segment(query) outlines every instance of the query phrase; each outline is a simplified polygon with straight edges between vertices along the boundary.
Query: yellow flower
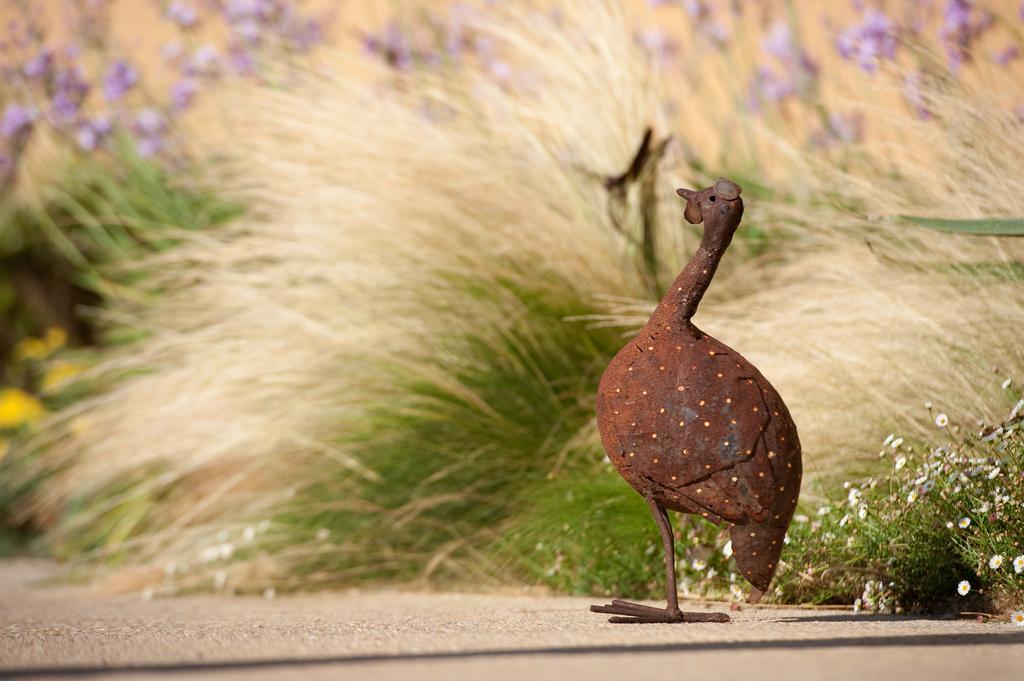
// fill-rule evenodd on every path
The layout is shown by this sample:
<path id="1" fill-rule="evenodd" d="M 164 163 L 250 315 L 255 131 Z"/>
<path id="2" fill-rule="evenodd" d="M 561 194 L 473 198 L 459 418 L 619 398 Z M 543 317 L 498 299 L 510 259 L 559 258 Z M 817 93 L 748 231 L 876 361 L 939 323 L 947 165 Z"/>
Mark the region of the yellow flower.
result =
<path id="1" fill-rule="evenodd" d="M 34 397 L 17 388 L 7 388 L 0 390 L 0 428 L 14 428 L 34 421 L 40 418 L 44 412 L 42 404 Z"/>
<path id="2" fill-rule="evenodd" d="M 43 393 L 51 393 L 60 389 L 72 379 L 82 372 L 83 368 L 79 365 L 71 362 L 63 361 L 54 361 L 42 378 L 41 389 Z"/>
<path id="3" fill-rule="evenodd" d="M 44 340 L 36 338 L 25 338 L 18 342 L 14 348 L 14 357 L 18 360 L 36 360 L 45 358 L 49 353 L 48 346 Z"/>
<path id="4" fill-rule="evenodd" d="M 61 327 L 50 327 L 42 338 L 25 338 L 18 342 L 14 349 L 14 357 L 18 360 L 35 360 L 44 359 L 63 347 L 67 341 L 67 332 Z"/>
<path id="5" fill-rule="evenodd" d="M 44 341 L 50 354 L 64 347 L 67 341 L 67 333 L 62 327 L 50 327 L 45 334 Z"/>

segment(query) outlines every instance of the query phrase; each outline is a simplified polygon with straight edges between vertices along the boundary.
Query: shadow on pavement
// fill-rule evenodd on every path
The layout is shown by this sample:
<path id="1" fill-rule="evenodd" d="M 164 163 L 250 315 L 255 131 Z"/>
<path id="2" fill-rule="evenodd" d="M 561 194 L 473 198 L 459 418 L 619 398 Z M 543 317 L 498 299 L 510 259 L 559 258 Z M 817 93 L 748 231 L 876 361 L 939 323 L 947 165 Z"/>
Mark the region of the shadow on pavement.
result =
<path id="1" fill-rule="evenodd" d="M 114 674 L 133 675 L 143 673 L 172 673 L 233 671 L 393 662 L 470 659 L 490 657 L 496 658 L 530 656 L 667 653 L 762 649 L 805 649 L 847 647 L 865 648 L 903 646 L 920 647 L 976 645 L 1024 645 L 1024 632 L 1013 633 L 941 634 L 895 636 L 837 637 L 813 639 L 685 642 L 642 645 L 606 645 L 539 648 L 485 649 L 470 651 L 444 651 L 401 654 L 359 654 L 317 657 L 171 663 L 112 666 L 78 666 L 34 667 L 0 670 L 0 678 L 61 677 L 83 677 Z"/>

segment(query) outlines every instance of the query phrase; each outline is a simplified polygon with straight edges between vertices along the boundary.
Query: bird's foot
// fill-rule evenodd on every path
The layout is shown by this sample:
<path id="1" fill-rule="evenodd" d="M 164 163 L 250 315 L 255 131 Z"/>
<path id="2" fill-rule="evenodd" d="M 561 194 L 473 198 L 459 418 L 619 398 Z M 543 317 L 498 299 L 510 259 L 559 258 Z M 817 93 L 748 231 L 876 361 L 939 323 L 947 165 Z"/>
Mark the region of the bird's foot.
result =
<path id="1" fill-rule="evenodd" d="M 728 614 L 717 612 L 683 612 L 678 609 L 660 608 L 633 603 L 621 600 L 614 600 L 608 605 L 592 605 L 590 609 L 593 612 L 617 615 L 608 619 L 612 623 L 683 623 L 700 622 L 729 623 L 731 619 Z"/>

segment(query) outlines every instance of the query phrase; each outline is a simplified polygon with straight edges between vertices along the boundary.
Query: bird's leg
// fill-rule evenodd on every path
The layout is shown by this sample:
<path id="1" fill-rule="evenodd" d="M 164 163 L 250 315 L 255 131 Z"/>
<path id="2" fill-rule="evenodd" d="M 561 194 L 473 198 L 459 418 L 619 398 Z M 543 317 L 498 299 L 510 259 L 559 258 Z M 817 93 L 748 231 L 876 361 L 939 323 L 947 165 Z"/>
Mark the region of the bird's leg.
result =
<path id="1" fill-rule="evenodd" d="M 592 605 L 590 611 L 615 615 L 608 620 L 613 623 L 668 623 L 691 622 L 730 622 L 728 614 L 715 612 L 701 613 L 683 613 L 678 606 L 678 597 L 676 589 L 674 543 L 668 511 L 649 498 L 647 500 L 662 537 L 665 562 L 667 608 L 658 608 L 614 599 L 611 604 L 603 606 Z"/>

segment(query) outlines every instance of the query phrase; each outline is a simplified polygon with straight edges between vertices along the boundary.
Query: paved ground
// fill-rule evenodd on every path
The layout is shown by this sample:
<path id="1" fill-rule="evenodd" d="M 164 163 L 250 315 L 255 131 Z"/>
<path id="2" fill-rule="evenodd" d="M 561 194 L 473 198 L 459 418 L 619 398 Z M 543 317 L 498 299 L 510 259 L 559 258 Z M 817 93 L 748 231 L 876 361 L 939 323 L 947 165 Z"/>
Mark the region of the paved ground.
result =
<path id="1" fill-rule="evenodd" d="M 82 587 L 39 588 L 30 584 L 45 566 L 26 562 L 0 563 L 0 678 L 238 679 L 286 679 L 371 678 L 377 681 L 421 679 L 645 679 L 851 679 L 892 678 L 962 679 L 1019 678 L 1024 670 L 1024 631 L 1006 623 L 885 617 L 804 610 L 744 609 L 731 624 L 613 625 L 586 611 L 591 599 L 522 596 L 388 592 L 322 594 L 270 600 L 203 596 L 145 601 L 137 596 L 100 596 Z"/>

